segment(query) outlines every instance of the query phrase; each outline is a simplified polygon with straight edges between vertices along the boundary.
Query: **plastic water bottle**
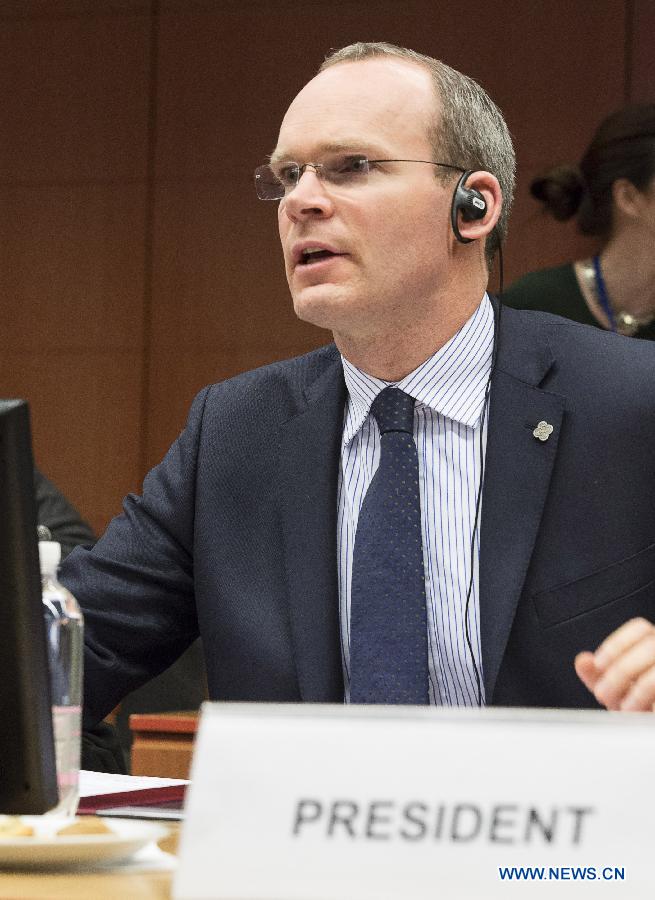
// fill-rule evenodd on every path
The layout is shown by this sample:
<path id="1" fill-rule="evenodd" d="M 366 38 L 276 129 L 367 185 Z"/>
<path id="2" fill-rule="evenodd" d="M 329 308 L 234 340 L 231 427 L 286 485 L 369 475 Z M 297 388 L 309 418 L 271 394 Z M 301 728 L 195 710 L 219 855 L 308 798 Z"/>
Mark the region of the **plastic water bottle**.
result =
<path id="1" fill-rule="evenodd" d="M 79 799 L 79 783 L 83 662 L 83 618 L 76 599 L 57 579 L 57 571 L 61 556 L 60 544 L 52 541 L 39 541 L 39 548 L 43 602 L 45 618 L 52 697 L 52 707 L 59 800 L 57 807 L 49 813 L 64 816 L 75 816 Z"/>

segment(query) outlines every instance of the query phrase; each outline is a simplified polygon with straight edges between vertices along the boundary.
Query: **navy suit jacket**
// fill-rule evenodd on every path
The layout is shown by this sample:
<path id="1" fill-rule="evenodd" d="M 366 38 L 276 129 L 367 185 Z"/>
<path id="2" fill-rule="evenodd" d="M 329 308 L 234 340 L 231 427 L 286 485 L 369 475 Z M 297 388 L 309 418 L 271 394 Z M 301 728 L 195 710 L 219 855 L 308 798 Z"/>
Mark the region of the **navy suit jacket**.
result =
<path id="1" fill-rule="evenodd" d="M 336 499 L 341 434 L 346 393 L 339 354 L 332 344 L 307 355 L 252 371 L 203 390 L 193 403 L 187 426 L 161 464 L 146 476 L 142 497 L 128 496 L 123 511 L 92 550 L 78 548 L 64 564 L 61 577 L 81 602 L 86 618 L 85 725 L 98 721 L 129 691 L 170 664 L 199 633 L 204 643 L 210 697 L 225 700 L 342 702 L 343 696 L 336 558 Z M 655 619 L 655 344 L 620 337 L 545 314 L 503 309 L 497 365 L 492 381 L 481 515 L 480 610 L 483 677 L 488 704 L 594 708 L 595 701 L 574 674 L 573 659 L 578 650 L 595 648 L 609 633 L 635 614 Z M 542 419 L 554 427 L 548 441 L 537 441 L 532 432 Z"/>

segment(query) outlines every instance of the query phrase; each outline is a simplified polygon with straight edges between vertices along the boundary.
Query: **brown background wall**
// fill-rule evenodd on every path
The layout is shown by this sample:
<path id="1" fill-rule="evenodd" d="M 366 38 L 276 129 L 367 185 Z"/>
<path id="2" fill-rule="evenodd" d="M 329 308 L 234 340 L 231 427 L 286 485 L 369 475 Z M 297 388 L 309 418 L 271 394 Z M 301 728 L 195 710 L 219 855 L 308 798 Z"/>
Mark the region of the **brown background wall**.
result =
<path id="1" fill-rule="evenodd" d="M 552 162 L 577 161 L 599 119 L 626 101 L 653 99 L 652 36 L 655 31 L 653 0 L 439 0 L 338 0 L 313 6 L 287 0 L 0 0 L 0 394 L 31 400 L 36 456 L 43 470 L 59 484 L 98 530 L 119 510 L 122 495 L 135 489 L 181 428 L 192 396 L 203 384 L 322 344 L 329 334 L 294 320 L 277 243 L 275 205 L 258 202 L 252 188 L 251 171 L 272 148 L 285 107 L 331 48 L 357 40 L 389 40 L 438 57 L 480 80 L 504 111 L 516 143 L 519 165 L 517 199 L 506 254 L 507 281 L 530 269 L 565 260 L 590 248 L 573 229 L 543 219 L 526 192 L 531 177 Z"/>

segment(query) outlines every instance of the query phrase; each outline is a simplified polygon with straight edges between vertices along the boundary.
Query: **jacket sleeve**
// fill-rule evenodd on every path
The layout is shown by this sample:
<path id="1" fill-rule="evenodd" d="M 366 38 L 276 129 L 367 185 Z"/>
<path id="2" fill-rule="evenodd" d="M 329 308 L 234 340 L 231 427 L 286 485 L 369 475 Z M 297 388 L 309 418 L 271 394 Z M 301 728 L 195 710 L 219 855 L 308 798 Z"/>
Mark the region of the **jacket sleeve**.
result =
<path id="1" fill-rule="evenodd" d="M 172 664 L 199 634 L 195 605 L 193 560 L 196 474 L 204 407 L 208 389 L 204 389 L 193 402 L 186 428 L 172 446 L 162 462 L 146 476 L 141 497 L 130 493 L 125 499 L 122 513 L 111 522 L 105 533 L 92 548 L 77 547 L 61 566 L 60 579 L 75 595 L 83 611 L 85 623 L 84 692 L 84 728 L 92 728 L 128 694 Z"/>

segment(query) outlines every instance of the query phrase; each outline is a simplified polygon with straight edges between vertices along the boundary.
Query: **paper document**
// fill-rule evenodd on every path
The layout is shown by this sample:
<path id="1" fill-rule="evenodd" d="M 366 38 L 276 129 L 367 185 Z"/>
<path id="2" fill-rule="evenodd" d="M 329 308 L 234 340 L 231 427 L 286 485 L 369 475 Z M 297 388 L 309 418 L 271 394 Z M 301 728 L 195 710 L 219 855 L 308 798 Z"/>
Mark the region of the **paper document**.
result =
<path id="1" fill-rule="evenodd" d="M 129 791 L 139 790 L 178 785 L 185 785 L 189 783 L 187 780 L 141 776 L 134 776 L 119 774 L 94 772 L 81 769 L 79 779 L 80 797 L 84 797 L 119 793 Z"/>

